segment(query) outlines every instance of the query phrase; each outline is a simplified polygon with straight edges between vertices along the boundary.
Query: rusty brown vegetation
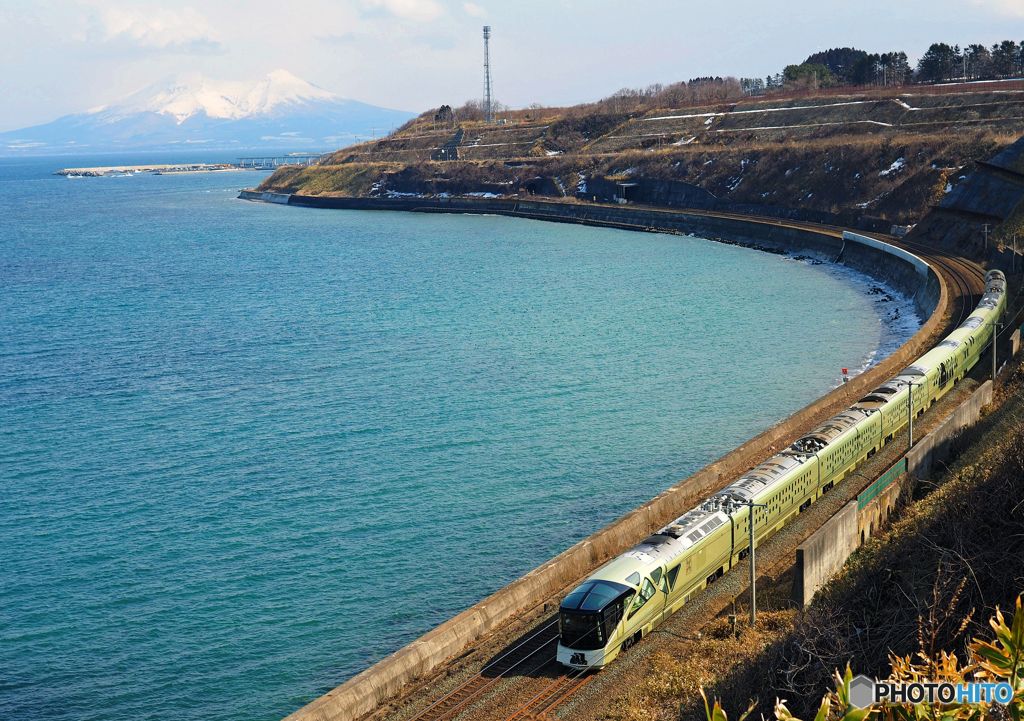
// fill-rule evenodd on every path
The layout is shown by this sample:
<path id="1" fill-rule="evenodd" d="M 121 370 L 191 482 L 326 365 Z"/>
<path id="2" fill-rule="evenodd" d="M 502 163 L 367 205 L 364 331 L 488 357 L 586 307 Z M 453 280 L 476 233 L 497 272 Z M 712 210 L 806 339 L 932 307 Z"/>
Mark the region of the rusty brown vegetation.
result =
<path id="1" fill-rule="evenodd" d="M 902 225 L 916 223 L 973 169 L 975 161 L 990 158 L 1024 132 L 1024 100 L 1020 94 L 985 92 L 971 94 L 891 97 L 870 93 L 792 98 L 708 98 L 679 112 L 673 107 L 699 97 L 676 98 L 671 87 L 620 94 L 593 105 L 570 108 L 532 108 L 508 113 L 508 123 L 488 125 L 480 121 L 436 122 L 430 112 L 390 137 L 343 149 L 315 168 L 280 168 L 261 188 L 278 192 L 341 196 L 454 195 L 485 192 L 505 196 L 533 195 L 582 200 L 602 199 L 592 188 L 601 177 L 642 183 L 672 181 L 694 185 L 723 200 L 746 205 L 802 209 L 834 215 L 833 223 L 854 227 L 862 216 Z M 435 162 L 436 149 L 456 142 L 459 160 Z"/>

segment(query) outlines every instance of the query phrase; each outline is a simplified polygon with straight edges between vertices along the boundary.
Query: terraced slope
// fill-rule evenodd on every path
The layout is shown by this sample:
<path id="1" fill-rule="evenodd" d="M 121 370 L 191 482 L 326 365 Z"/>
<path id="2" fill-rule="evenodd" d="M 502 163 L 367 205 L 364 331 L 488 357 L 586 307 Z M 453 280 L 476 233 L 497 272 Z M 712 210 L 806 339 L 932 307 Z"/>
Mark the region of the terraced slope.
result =
<path id="1" fill-rule="evenodd" d="M 283 168 L 261 187 L 279 192 L 352 196 L 499 194 L 504 195 L 543 195 L 570 200 L 639 202 L 746 212 L 837 224 L 881 232 L 920 221 L 930 207 L 942 204 L 974 170 L 978 161 L 993 159 L 1024 133 L 1024 86 L 1007 85 L 1007 90 L 974 92 L 966 85 L 954 92 L 920 92 L 779 99 L 756 99 L 723 105 L 657 110 L 634 116 L 575 108 L 545 110 L 530 120 L 502 125 L 471 123 L 436 130 L 425 120 L 392 137 L 343 149 L 316 168 Z"/>

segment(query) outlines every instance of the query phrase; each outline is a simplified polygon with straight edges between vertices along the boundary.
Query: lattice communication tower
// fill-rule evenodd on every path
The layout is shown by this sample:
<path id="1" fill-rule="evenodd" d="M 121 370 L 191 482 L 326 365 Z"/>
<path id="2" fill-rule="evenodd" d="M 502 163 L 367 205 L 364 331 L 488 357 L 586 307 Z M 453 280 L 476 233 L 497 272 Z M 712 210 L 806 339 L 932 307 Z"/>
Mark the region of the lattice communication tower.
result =
<path id="1" fill-rule="evenodd" d="M 484 50 L 484 67 L 485 71 L 484 102 L 487 123 L 493 122 L 492 107 L 492 96 L 491 77 L 489 59 L 489 41 L 491 33 L 490 26 L 483 26 Z"/>

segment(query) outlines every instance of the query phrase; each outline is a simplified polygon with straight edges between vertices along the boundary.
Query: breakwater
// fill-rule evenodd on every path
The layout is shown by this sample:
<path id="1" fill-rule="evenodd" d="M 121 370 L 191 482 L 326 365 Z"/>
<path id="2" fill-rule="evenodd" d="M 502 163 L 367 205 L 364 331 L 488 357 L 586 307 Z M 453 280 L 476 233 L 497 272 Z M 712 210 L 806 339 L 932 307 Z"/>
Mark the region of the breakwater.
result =
<path id="1" fill-rule="evenodd" d="M 242 198 L 315 208 L 470 213 L 485 213 L 631 229 L 688 233 L 774 250 L 804 254 L 830 261 L 838 261 L 882 280 L 914 299 L 919 315 L 929 318 L 909 342 L 874 367 L 677 484 L 571 548 L 291 715 L 288 719 L 353 719 L 375 708 L 382 701 L 398 693 L 402 685 L 462 651 L 466 645 L 520 613 L 536 606 L 561 588 L 621 552 L 764 458 L 774 447 L 792 442 L 808 426 L 845 407 L 916 358 L 938 329 L 947 304 L 946 290 L 936 273 L 918 258 L 885 244 L 828 227 L 818 229 L 756 219 L 646 209 L 484 199 L 400 199 L 390 200 L 307 197 L 243 191 Z"/>

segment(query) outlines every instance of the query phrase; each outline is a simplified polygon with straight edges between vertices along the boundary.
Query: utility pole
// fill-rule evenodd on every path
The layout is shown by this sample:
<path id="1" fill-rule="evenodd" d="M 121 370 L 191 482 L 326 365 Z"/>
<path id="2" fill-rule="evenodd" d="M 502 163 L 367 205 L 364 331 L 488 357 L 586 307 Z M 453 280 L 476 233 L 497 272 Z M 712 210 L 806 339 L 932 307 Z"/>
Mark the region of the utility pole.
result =
<path id="1" fill-rule="evenodd" d="M 749 548 L 750 570 L 750 620 L 751 628 L 754 628 L 756 617 L 756 571 L 755 567 L 754 510 L 755 507 L 766 508 L 767 504 L 757 504 L 752 501 L 747 501 L 736 504 L 748 507 L 749 511 L 748 526 L 749 524 Z"/>
<path id="2" fill-rule="evenodd" d="M 983 224 L 983 230 L 985 238 L 985 249 L 988 250 L 989 246 L 989 240 L 988 236 L 989 232 L 989 224 Z"/>

